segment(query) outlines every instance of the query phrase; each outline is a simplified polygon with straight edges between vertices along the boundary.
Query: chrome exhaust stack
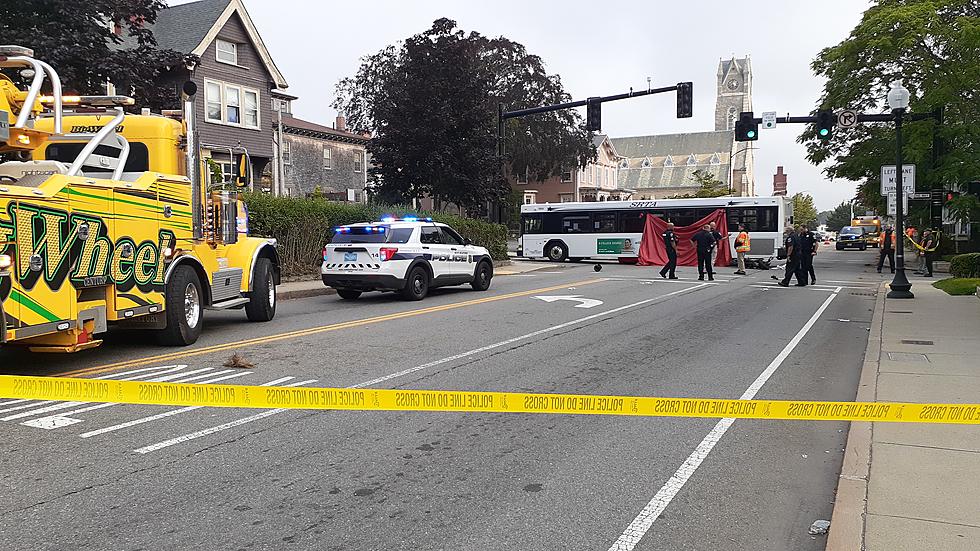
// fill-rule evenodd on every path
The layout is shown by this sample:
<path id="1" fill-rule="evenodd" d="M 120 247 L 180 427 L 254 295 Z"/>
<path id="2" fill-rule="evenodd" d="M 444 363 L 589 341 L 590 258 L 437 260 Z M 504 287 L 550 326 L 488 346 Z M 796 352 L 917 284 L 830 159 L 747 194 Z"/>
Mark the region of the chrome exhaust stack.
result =
<path id="1" fill-rule="evenodd" d="M 203 188 L 200 170 L 201 159 L 199 138 L 196 131 L 196 122 L 194 114 L 194 101 L 198 86 L 192 81 L 186 81 L 182 88 L 183 111 L 182 115 L 185 128 L 186 142 L 185 158 L 186 174 L 191 184 L 192 196 L 191 200 L 192 214 L 193 238 L 198 241 L 204 238 L 203 215 Z"/>

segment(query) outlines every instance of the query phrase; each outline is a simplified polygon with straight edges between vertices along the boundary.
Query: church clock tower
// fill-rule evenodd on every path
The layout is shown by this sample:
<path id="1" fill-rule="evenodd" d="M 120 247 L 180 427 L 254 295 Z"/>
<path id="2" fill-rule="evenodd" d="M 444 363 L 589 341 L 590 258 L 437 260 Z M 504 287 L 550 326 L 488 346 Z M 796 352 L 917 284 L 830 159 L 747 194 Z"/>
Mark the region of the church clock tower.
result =
<path id="1" fill-rule="evenodd" d="M 753 111 L 752 102 L 752 80 L 751 61 L 749 57 L 737 58 L 733 57 L 727 60 L 720 60 L 717 75 L 717 92 L 715 122 L 715 131 L 732 131 L 734 141 L 734 126 L 740 112 Z M 753 142 L 739 142 L 734 144 L 733 152 L 736 152 L 733 160 L 731 179 L 735 194 L 741 196 L 754 196 L 754 159 L 750 148 Z"/>

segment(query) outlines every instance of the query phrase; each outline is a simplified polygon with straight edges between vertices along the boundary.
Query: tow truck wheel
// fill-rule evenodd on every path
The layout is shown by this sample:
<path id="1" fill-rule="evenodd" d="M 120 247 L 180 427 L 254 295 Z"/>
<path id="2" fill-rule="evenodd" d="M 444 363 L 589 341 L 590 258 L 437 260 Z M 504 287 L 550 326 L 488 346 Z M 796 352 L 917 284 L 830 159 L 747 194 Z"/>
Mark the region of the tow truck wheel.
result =
<path id="1" fill-rule="evenodd" d="M 167 286 L 165 297 L 167 326 L 160 332 L 160 339 L 163 344 L 173 346 L 185 346 L 195 343 L 201 333 L 203 317 L 203 294 L 200 280 L 196 272 L 189 266 L 184 265 L 176 267 Z"/>
<path id="2" fill-rule="evenodd" d="M 245 307 L 247 319 L 254 322 L 265 322 L 273 319 L 276 311 L 276 288 L 272 265 L 271 261 L 267 258 L 259 258 L 256 262 L 254 274 L 253 289 L 249 301 Z"/>

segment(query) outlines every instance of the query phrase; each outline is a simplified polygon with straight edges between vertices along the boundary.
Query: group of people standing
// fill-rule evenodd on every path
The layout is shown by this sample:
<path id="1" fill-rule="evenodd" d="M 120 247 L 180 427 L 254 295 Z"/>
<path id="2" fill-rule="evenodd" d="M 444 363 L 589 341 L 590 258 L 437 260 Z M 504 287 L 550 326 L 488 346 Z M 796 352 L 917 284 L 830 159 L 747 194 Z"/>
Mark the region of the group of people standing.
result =
<path id="1" fill-rule="evenodd" d="M 909 227 L 906 231 L 906 235 L 915 250 L 917 259 L 914 273 L 927 277 L 933 277 L 933 263 L 936 246 L 936 236 L 929 228 L 923 231 L 920 238 L 917 228 Z M 896 232 L 893 226 L 886 226 L 879 236 L 879 259 L 877 265 L 877 272 L 881 274 L 886 257 L 891 273 L 895 273 L 895 250 L 897 246 Z"/>
<path id="2" fill-rule="evenodd" d="M 715 221 L 705 225 L 690 239 L 695 245 L 697 253 L 699 280 L 704 280 L 706 275 L 709 282 L 714 280 L 714 269 L 720 245 L 727 240 L 718 230 Z M 668 223 L 666 229 L 662 235 L 668 259 L 660 272 L 661 278 L 678 279 L 675 275 L 677 260 L 677 246 L 678 240 L 674 230 L 674 223 Z M 739 223 L 739 233 L 736 238 L 735 246 L 738 258 L 738 269 L 734 274 L 745 275 L 745 255 L 750 249 L 749 237 L 744 225 Z"/>
<path id="3" fill-rule="evenodd" d="M 783 243 L 786 253 L 785 277 L 777 284 L 787 288 L 791 279 L 794 275 L 797 281 L 796 286 L 803 286 L 815 284 L 816 280 L 813 264 L 813 257 L 817 254 L 818 242 L 816 237 L 807 226 L 802 224 L 796 227 L 787 226 L 784 232 L 784 239 Z"/>

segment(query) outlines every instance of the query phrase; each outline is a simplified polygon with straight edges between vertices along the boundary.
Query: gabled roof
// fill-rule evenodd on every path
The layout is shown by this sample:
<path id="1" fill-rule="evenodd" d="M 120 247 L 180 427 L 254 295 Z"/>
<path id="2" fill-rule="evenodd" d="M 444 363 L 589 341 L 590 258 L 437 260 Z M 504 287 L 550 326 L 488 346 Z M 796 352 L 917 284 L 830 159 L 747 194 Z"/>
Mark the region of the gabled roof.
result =
<path id="1" fill-rule="evenodd" d="M 200 0 L 171 7 L 160 11 L 156 21 L 151 27 L 159 49 L 171 49 L 181 53 L 201 56 L 217 36 L 219 32 L 233 15 L 237 13 L 264 66 L 279 89 L 287 88 L 288 84 L 274 62 L 241 0 Z M 130 37 L 124 37 L 124 46 L 135 45 L 135 41 Z"/>
<path id="2" fill-rule="evenodd" d="M 727 77 L 732 70 L 740 73 L 749 70 L 751 61 L 749 57 L 739 58 L 735 58 L 734 56 L 728 60 L 720 60 L 718 75 Z"/>
<path id="3" fill-rule="evenodd" d="M 614 138 L 610 140 L 627 162 L 625 167 L 621 166 L 618 172 L 618 188 L 639 190 L 655 188 L 663 189 L 694 188 L 698 186 L 693 179 L 694 171 L 699 170 L 707 172 L 726 184 L 729 176 L 731 153 L 733 145 L 733 134 L 729 131 L 720 131 Z"/>

